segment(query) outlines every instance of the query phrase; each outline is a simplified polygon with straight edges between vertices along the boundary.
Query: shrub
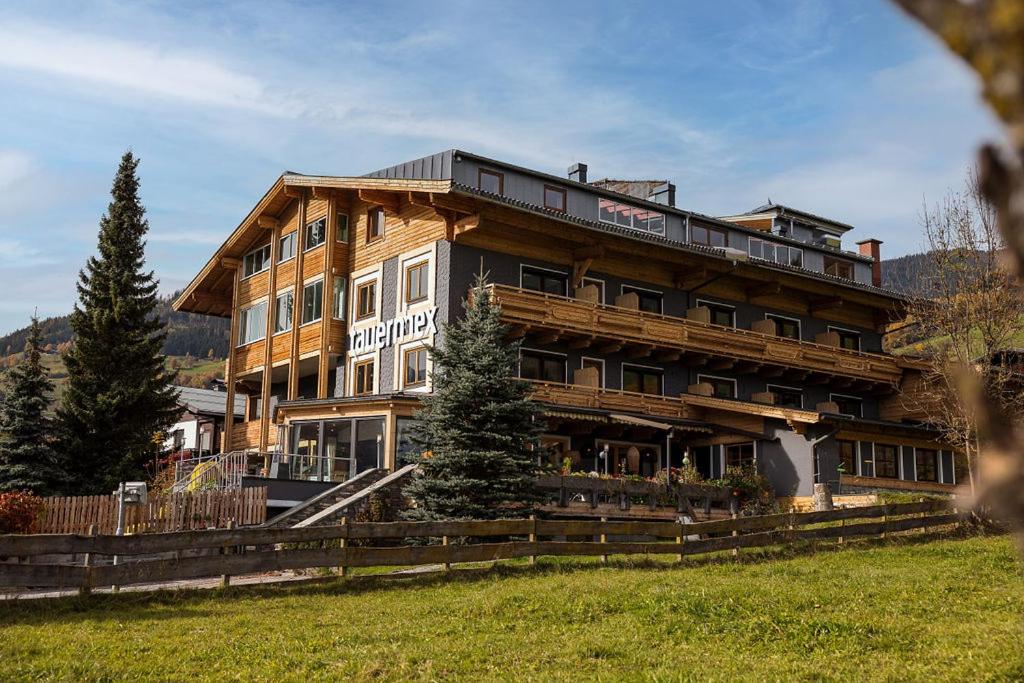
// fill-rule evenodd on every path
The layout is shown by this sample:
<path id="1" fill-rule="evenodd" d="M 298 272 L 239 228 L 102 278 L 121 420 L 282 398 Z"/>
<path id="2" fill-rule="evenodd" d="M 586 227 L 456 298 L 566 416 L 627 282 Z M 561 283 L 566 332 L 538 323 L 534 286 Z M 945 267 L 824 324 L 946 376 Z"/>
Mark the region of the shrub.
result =
<path id="1" fill-rule="evenodd" d="M 43 498 L 21 490 L 12 492 L 0 493 L 0 533 L 7 534 L 20 534 L 33 533 L 36 529 L 38 520 L 43 507 Z"/>
<path id="2" fill-rule="evenodd" d="M 734 493 L 739 499 L 741 513 L 745 515 L 758 515 L 771 514 L 778 511 L 773 489 L 766 477 L 750 468 L 738 467 L 728 467 L 723 478 L 708 483 L 733 489 Z"/>

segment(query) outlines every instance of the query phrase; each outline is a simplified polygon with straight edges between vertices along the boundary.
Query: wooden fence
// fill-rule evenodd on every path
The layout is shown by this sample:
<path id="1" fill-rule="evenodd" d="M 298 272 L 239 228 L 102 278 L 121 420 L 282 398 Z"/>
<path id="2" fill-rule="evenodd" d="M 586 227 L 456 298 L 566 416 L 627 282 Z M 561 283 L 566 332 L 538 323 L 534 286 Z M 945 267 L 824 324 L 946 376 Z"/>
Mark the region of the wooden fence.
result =
<path id="1" fill-rule="evenodd" d="M 189 492 L 150 497 L 144 505 L 126 505 L 125 518 L 126 533 L 153 533 L 226 527 L 231 519 L 238 526 L 262 524 L 266 517 L 267 488 L 263 487 L 252 487 L 233 490 Z M 53 497 L 44 499 L 44 507 L 37 526 L 40 533 L 87 533 L 91 525 L 97 534 L 114 534 L 117 526 L 118 502 L 116 495 Z"/>
<path id="2" fill-rule="evenodd" d="M 0 587 L 78 588 L 84 592 L 92 586 L 124 585 L 221 576 L 227 582 L 229 575 L 327 567 L 346 569 L 351 567 L 441 564 L 447 569 L 452 563 L 489 561 L 542 556 L 674 555 L 681 560 L 684 556 L 827 539 L 846 539 L 954 524 L 960 518 L 947 501 L 926 501 L 821 512 L 793 513 L 682 524 L 673 522 L 548 520 L 531 519 L 478 521 L 349 523 L 325 527 L 232 529 L 123 536 L 42 535 L 0 536 Z M 85 556 L 79 563 L 31 563 L 34 555 Z M 122 563 L 97 567 L 97 556 L 120 555 Z M 433 541 L 422 545 L 379 545 L 413 538 Z M 458 538 L 477 538 L 483 543 L 449 543 Z M 849 524 L 849 520 L 872 520 Z"/>

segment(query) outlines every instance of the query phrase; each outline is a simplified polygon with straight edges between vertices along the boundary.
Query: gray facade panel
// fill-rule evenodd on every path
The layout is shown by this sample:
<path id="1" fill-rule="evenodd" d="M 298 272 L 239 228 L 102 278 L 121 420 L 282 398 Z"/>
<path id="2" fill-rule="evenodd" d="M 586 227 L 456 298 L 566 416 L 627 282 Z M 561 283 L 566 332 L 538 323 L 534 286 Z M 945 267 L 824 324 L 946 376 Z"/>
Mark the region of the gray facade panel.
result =
<path id="1" fill-rule="evenodd" d="M 443 152 L 393 166 L 369 173 L 365 177 L 384 178 L 445 180 L 451 179 L 452 158 L 453 154 L 451 150 Z"/>
<path id="2" fill-rule="evenodd" d="M 804 436 L 791 431 L 783 421 L 766 420 L 765 424 L 766 440 L 759 443 L 758 469 L 771 483 L 777 495 L 811 495 L 813 491 L 814 466 L 811 444 Z"/>
<path id="3" fill-rule="evenodd" d="M 380 320 L 385 321 L 395 317 L 397 310 L 398 298 L 400 294 L 397 290 L 399 261 L 396 256 L 383 262 L 381 277 L 381 311 Z M 394 367 L 396 350 L 394 346 L 388 346 L 380 351 L 380 367 L 378 371 L 378 378 L 379 386 L 376 393 L 386 393 L 395 390 L 394 383 Z"/>

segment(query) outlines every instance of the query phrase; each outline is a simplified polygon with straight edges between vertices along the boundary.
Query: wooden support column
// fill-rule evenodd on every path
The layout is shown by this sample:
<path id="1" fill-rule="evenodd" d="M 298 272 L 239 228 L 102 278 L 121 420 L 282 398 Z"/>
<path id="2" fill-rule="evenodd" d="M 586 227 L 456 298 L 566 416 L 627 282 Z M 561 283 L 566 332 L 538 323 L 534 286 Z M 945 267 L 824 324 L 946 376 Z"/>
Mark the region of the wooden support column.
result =
<path id="1" fill-rule="evenodd" d="M 265 337 L 265 350 L 261 391 L 261 408 L 260 421 L 259 452 L 266 453 L 269 449 L 269 445 L 271 381 L 273 352 L 273 339 L 276 322 L 277 267 L 279 258 L 279 245 L 281 233 L 279 223 L 275 220 L 260 222 L 269 226 L 271 254 L 270 267 L 268 278 L 268 286 L 267 323 Z M 265 467 L 269 471 L 269 455 Z"/>
<path id="2" fill-rule="evenodd" d="M 383 459 L 383 464 L 386 469 L 390 471 L 396 471 L 398 467 L 396 455 L 397 455 L 397 416 L 393 410 L 388 413 L 385 419 L 385 431 L 383 447 L 384 448 Z"/>
<path id="3" fill-rule="evenodd" d="M 307 199 L 305 192 L 300 192 L 298 200 L 296 247 L 293 310 L 293 321 L 291 333 L 291 347 L 289 361 L 287 400 L 293 400 L 298 398 L 299 364 L 299 345 L 302 309 L 303 271 L 305 243 L 305 234 Z"/>
<path id="4" fill-rule="evenodd" d="M 333 290 L 334 282 L 333 263 L 335 250 L 337 242 L 337 204 L 336 195 L 332 191 L 327 198 L 328 214 L 324 250 L 324 279 L 319 362 L 318 367 L 318 383 L 317 398 L 328 398 L 329 353 L 330 335 L 333 320 Z"/>
<path id="5" fill-rule="evenodd" d="M 241 274 L 241 262 L 237 259 L 223 258 L 222 267 L 233 271 L 233 290 L 230 328 L 229 337 L 229 347 L 225 370 L 226 400 L 226 411 L 221 446 L 221 453 L 231 452 L 234 427 L 234 413 L 236 370 L 236 352 L 238 341 L 238 334 L 239 312 L 238 303 Z"/>

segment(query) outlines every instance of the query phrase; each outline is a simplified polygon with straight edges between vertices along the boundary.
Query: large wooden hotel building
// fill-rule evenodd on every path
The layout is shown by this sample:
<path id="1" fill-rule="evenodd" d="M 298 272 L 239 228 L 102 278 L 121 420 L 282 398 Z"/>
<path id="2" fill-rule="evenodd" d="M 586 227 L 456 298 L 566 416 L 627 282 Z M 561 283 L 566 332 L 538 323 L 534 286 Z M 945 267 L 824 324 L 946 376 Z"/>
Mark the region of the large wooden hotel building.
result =
<path id="1" fill-rule="evenodd" d="M 282 175 L 175 301 L 177 310 L 227 317 L 232 320 L 226 387 L 248 399 L 244 422 L 225 425 L 225 450 L 306 454 L 330 463 L 326 477 L 337 482 L 372 467 L 394 469 L 408 445 L 410 419 L 431 384 L 431 361 L 424 347 L 444 343 L 443 324 L 455 320 L 477 272 L 486 272 L 512 338 L 523 340 L 519 374 L 531 381 L 546 411 L 545 456 L 578 469 L 652 474 L 667 461 L 677 467 L 685 457 L 710 479 L 731 465 L 755 465 L 782 495 L 809 495 L 816 481 L 847 491 L 883 488 L 948 491 L 957 481 L 959 463 L 925 426 L 912 398 L 921 362 L 887 353 L 883 335 L 903 314 L 903 298 L 880 287 L 879 240 L 862 240 L 853 253 L 844 242 L 851 225 L 771 203 L 745 213 L 715 218 L 676 207 L 675 186 L 661 181 L 590 180 L 582 163 L 562 178 L 452 149 L 361 176 Z"/>

